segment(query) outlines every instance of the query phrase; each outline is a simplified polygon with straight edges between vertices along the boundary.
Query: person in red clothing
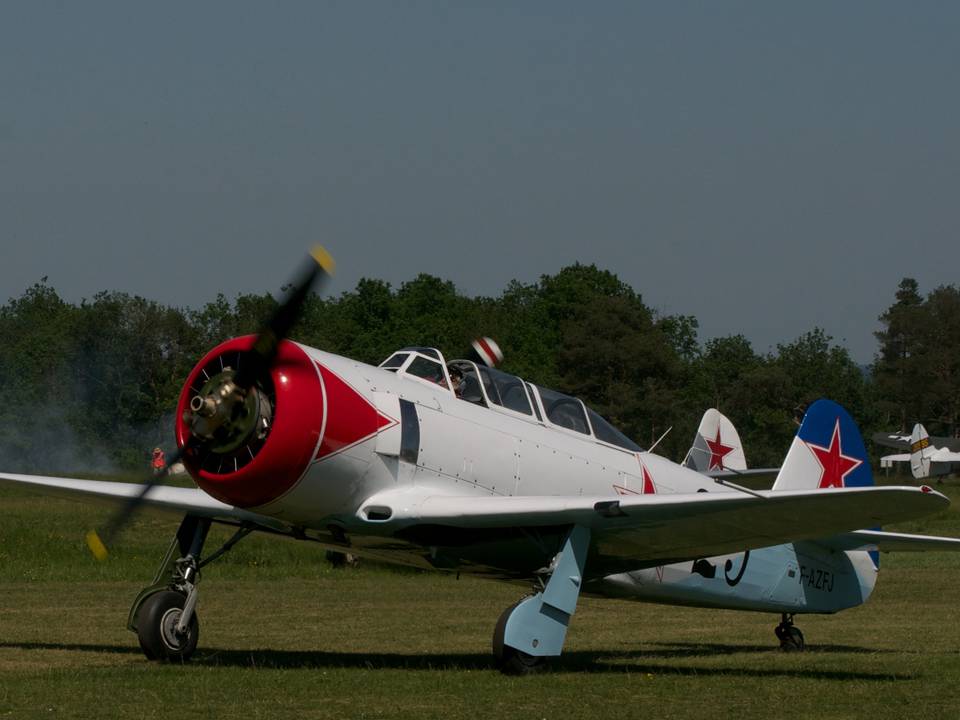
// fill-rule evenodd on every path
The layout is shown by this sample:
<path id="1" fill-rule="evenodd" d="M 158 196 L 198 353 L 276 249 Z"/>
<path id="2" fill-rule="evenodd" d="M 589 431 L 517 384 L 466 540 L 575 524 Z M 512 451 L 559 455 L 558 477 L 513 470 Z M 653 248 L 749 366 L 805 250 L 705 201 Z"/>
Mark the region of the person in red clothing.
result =
<path id="1" fill-rule="evenodd" d="M 155 475 L 159 474 L 163 469 L 165 465 L 165 460 L 163 451 L 159 447 L 155 447 L 152 452 L 152 457 L 151 466 Z"/>

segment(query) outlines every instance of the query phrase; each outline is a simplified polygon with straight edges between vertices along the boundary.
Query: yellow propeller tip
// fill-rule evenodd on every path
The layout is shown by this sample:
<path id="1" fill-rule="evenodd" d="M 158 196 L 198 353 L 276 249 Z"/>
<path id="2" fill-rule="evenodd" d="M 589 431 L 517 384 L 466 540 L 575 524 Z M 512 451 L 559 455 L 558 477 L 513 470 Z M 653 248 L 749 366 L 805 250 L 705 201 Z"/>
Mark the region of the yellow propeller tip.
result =
<path id="1" fill-rule="evenodd" d="M 106 559 L 108 555 L 108 550 L 96 532 L 92 530 L 87 533 L 85 538 L 89 549 L 98 561 L 102 561 Z"/>
<path id="2" fill-rule="evenodd" d="M 310 252 L 311 257 L 319 264 L 321 268 L 329 274 L 333 275 L 336 265 L 336 263 L 328 251 L 322 245 L 316 245 Z"/>

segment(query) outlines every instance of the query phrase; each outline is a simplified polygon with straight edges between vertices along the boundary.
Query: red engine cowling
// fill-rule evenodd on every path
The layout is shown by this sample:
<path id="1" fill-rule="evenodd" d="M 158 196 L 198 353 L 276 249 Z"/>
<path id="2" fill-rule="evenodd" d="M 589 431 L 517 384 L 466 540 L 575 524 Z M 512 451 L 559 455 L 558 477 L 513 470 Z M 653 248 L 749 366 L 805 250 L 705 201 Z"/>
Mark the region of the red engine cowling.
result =
<path id="1" fill-rule="evenodd" d="M 261 506 L 278 498 L 291 489 L 305 473 L 315 456 L 323 429 L 325 411 L 323 390 L 318 368 L 299 345 L 284 340 L 267 379 L 260 384 L 258 391 L 270 408 L 271 416 L 259 433 L 254 433 L 238 447 L 223 452 L 207 449 L 204 453 L 186 454 L 183 462 L 199 486 L 210 495 L 226 503 L 241 507 Z M 209 379 L 229 367 L 236 369 L 241 353 L 251 348 L 256 337 L 248 336 L 228 341 L 211 350 L 192 371 L 181 393 L 177 409 L 176 434 L 178 444 L 182 446 L 191 434 L 184 417 L 192 399 Z"/>

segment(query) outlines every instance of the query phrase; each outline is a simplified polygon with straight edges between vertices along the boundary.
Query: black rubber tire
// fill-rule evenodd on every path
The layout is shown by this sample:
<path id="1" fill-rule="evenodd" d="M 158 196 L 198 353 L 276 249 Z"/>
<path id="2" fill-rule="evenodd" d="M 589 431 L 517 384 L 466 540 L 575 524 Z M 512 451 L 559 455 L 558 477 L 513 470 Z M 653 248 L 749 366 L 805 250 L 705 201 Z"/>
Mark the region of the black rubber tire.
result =
<path id="1" fill-rule="evenodd" d="M 174 632 L 186 599 L 184 595 L 175 591 L 167 590 L 156 593 L 145 600 L 137 615 L 138 640 L 147 658 L 163 661 L 184 662 L 190 659 L 196 649 L 199 637 L 199 624 L 196 611 L 193 615 L 184 636 L 179 636 Z"/>
<path id="2" fill-rule="evenodd" d="M 544 671 L 548 664 L 548 658 L 543 656 L 533 656 L 509 646 L 504 646 L 502 654 L 497 660 L 498 668 L 502 673 L 509 675 L 533 675 Z"/>
<path id="3" fill-rule="evenodd" d="M 142 651 L 147 659 L 153 661 L 158 659 L 156 655 L 152 651 L 149 647 L 145 646 L 143 641 L 141 638 L 138 629 L 138 642 Z"/>
<path id="4" fill-rule="evenodd" d="M 805 642 L 803 634 L 800 629 L 794 626 L 789 626 L 782 634 L 778 633 L 781 641 L 780 649 L 786 652 L 799 652 L 805 650 Z"/>
<path id="5" fill-rule="evenodd" d="M 502 673 L 512 675 L 528 675 L 543 671 L 547 665 L 548 658 L 529 655 L 504 643 L 505 627 L 512 612 L 525 600 L 531 596 L 526 596 L 503 611 L 495 627 L 493 638 L 493 653 L 496 666 Z"/>

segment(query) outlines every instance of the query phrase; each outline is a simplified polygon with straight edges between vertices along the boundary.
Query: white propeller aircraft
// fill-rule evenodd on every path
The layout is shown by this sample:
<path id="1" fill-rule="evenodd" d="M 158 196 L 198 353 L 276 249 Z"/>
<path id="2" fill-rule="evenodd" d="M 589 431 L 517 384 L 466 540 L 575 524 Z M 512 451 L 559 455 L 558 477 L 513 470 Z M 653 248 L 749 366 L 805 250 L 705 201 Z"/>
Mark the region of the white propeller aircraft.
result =
<path id="1" fill-rule="evenodd" d="M 437 349 L 416 347 L 401 349 L 377 367 L 283 340 L 312 282 L 333 268 L 329 256 L 318 250 L 313 264 L 259 335 L 230 340 L 211 350 L 186 378 L 177 409 L 176 437 L 180 448 L 168 464 L 182 460 L 198 488 L 177 488 L 0 473 L 0 481 L 46 493 L 115 501 L 124 507 L 103 535 L 108 544 L 133 511 L 142 505 L 184 516 L 155 581 L 134 600 L 128 624 L 149 659 L 176 660 L 190 658 L 198 642 L 197 600 L 201 569 L 250 532 L 261 531 L 319 543 L 322 547 L 420 567 L 457 571 L 533 586 L 533 593 L 502 612 L 493 632 L 494 656 L 504 672 L 529 673 L 560 653 L 580 594 L 666 603 L 770 612 L 781 616 L 775 632 L 784 649 L 802 649 L 804 636 L 793 623 L 795 613 L 831 613 L 863 603 L 873 591 L 878 571 L 876 550 L 960 549 L 960 540 L 864 530 L 942 510 L 949 499 L 927 487 L 874 487 L 863 442 L 848 413 L 825 399 L 810 406 L 771 490 L 757 491 L 715 483 L 710 477 L 641 449 L 578 399 L 471 360 L 447 361 Z M 209 554 L 203 546 L 212 522 L 237 526 L 237 532 L 224 546 Z M 99 535 L 91 533 L 89 543 L 99 557 L 106 552 Z"/>
<path id="2" fill-rule="evenodd" d="M 906 446 L 911 452 L 888 455 L 881 457 L 881 467 L 887 468 L 898 462 L 909 463 L 913 477 L 917 479 L 923 479 L 933 476 L 942 476 L 957 472 L 960 468 L 960 452 L 950 448 L 958 445 L 956 438 L 930 437 L 925 427 L 918 422 L 914 426 L 910 436 L 890 435 L 879 434 L 881 438 L 880 444 L 897 447 Z M 878 443 L 876 435 L 874 441 Z"/>

